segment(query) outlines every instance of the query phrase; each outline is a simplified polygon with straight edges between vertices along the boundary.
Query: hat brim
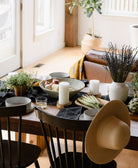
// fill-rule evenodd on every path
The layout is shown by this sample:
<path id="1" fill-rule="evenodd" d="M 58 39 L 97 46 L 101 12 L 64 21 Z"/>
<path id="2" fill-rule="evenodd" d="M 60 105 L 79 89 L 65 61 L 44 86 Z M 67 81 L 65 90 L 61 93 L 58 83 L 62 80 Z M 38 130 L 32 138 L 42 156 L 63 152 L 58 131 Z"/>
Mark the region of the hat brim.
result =
<path id="1" fill-rule="evenodd" d="M 100 164 L 104 164 L 109 162 L 113 160 L 121 151 L 122 150 L 112 150 L 104 148 L 101 148 L 97 143 L 97 131 L 98 125 L 103 118 L 111 116 L 115 116 L 116 117 L 124 122 L 130 127 L 130 118 L 128 109 L 126 105 L 122 102 L 118 100 L 113 100 L 104 106 L 97 114 L 94 119 L 91 123 L 86 134 L 85 141 L 85 145 L 87 154 L 90 159 L 95 163 Z"/>

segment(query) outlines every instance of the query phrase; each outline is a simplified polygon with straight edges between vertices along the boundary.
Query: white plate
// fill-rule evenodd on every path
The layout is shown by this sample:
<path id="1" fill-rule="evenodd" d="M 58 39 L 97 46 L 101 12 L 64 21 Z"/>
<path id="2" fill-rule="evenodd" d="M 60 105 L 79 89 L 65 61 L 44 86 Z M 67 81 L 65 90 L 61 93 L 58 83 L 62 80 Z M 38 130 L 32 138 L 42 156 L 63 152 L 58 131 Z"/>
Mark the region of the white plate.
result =
<path id="1" fill-rule="evenodd" d="M 15 96 L 16 97 L 11 97 L 6 99 L 5 102 L 6 107 L 10 107 L 20 105 L 24 105 L 22 104 L 26 105 L 27 111 L 26 109 L 26 113 L 29 113 L 33 111 L 34 109 L 34 105 L 31 101 L 31 99 L 27 97 Z"/>
<path id="2" fill-rule="evenodd" d="M 100 109 L 94 109 L 90 108 L 92 109 L 85 110 L 83 114 L 80 115 L 79 120 L 93 120 L 95 116 L 98 112 Z M 89 116 L 89 114 L 90 114 L 90 115 Z"/>
<path id="3" fill-rule="evenodd" d="M 89 120 L 85 118 L 84 117 L 84 113 L 80 115 L 79 120 Z M 91 120 L 92 120 L 92 119 L 91 118 Z"/>
<path id="4" fill-rule="evenodd" d="M 65 72 L 55 72 L 48 74 L 53 78 L 69 78 L 69 74 Z"/>
<path id="5" fill-rule="evenodd" d="M 31 103 L 31 107 L 27 109 L 27 111 L 25 112 L 29 113 L 34 111 L 34 107 L 35 107 L 33 103 Z"/>
<path id="6" fill-rule="evenodd" d="M 21 105 L 25 104 L 28 109 L 32 108 L 31 107 L 31 99 L 27 97 L 17 96 L 13 97 L 11 97 L 6 99 L 5 101 L 5 105 L 8 107 L 14 106 Z"/>

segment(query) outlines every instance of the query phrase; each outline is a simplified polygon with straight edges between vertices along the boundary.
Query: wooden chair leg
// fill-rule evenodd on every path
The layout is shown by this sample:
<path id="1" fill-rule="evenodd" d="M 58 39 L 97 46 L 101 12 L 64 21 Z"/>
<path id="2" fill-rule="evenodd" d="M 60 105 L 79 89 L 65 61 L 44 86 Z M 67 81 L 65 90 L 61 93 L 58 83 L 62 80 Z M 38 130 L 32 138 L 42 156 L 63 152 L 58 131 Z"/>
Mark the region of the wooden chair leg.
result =
<path id="1" fill-rule="evenodd" d="M 35 164 L 35 168 L 40 168 L 38 161 L 36 161 Z"/>

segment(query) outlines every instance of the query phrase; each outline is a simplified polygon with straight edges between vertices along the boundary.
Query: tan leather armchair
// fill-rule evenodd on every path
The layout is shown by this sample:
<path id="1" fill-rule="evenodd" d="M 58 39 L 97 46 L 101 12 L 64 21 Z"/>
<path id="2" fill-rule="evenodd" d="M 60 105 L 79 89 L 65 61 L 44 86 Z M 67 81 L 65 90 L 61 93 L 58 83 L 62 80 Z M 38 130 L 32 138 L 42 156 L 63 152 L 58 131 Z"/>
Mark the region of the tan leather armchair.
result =
<path id="1" fill-rule="evenodd" d="M 92 79 L 97 79 L 101 81 L 99 82 L 110 83 L 112 82 L 112 79 L 110 75 L 110 72 L 106 70 L 107 64 L 107 62 L 101 58 L 103 57 L 105 53 L 104 51 L 94 50 L 93 49 L 89 51 L 86 55 L 86 60 L 84 62 L 84 69 L 86 77 L 88 80 L 88 81 Z M 138 59 L 133 66 L 132 71 L 133 72 L 138 70 Z M 128 76 L 127 81 L 130 81 L 129 77 Z"/>

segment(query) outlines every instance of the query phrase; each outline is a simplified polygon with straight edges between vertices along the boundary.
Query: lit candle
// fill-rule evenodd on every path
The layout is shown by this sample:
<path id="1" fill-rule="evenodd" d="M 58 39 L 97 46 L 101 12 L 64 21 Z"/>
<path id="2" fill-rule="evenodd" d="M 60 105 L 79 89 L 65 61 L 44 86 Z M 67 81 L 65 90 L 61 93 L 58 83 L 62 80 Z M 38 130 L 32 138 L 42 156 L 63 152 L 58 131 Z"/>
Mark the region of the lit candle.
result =
<path id="1" fill-rule="evenodd" d="M 99 93 L 99 82 L 100 84 L 99 80 L 90 80 L 89 83 L 89 88 L 90 92 L 94 95 L 98 95 Z"/>
<path id="2" fill-rule="evenodd" d="M 69 103 L 69 83 L 67 82 L 60 82 L 59 85 L 59 104 L 60 104 L 64 105 Z"/>

